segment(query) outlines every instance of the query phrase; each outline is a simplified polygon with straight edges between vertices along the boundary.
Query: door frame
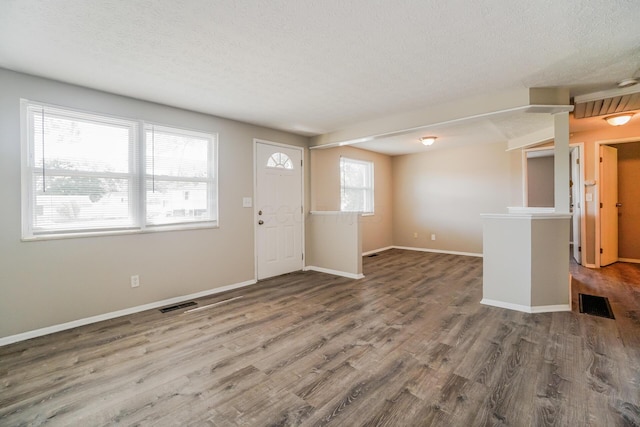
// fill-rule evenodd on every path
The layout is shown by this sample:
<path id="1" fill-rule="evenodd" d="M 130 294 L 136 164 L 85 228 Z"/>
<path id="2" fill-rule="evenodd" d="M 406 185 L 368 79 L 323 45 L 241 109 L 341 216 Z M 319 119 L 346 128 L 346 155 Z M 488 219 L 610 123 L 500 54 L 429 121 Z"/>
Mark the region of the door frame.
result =
<path id="1" fill-rule="evenodd" d="M 258 249 L 256 219 L 258 217 L 256 200 L 257 196 L 257 150 L 258 144 L 263 144 L 297 150 L 301 152 L 301 157 L 302 161 L 300 177 L 301 181 L 301 203 L 302 207 L 301 222 L 301 248 L 302 254 L 301 269 L 304 269 L 306 261 L 305 246 L 305 225 L 306 221 L 305 190 L 305 171 L 304 167 L 305 163 L 305 148 L 257 138 L 254 138 L 252 147 L 253 153 L 253 208 L 252 219 L 254 239 L 254 280 L 258 282 Z"/>
<path id="2" fill-rule="evenodd" d="M 587 214 L 585 201 L 586 187 L 585 189 L 586 170 L 585 163 L 586 159 L 585 154 L 585 145 L 583 141 L 569 144 L 570 151 L 574 150 L 578 150 L 580 160 L 579 169 L 579 174 L 581 181 L 579 192 L 579 202 L 581 207 L 580 212 L 580 240 L 579 244 L 582 249 L 581 254 L 581 265 L 588 266 L 586 262 L 586 214 Z M 528 148 L 522 149 L 522 165 L 523 187 L 523 205 L 528 206 L 528 191 L 527 152 L 532 152 L 548 150 L 554 152 L 554 145 L 544 146 Z"/>
<path id="3" fill-rule="evenodd" d="M 601 263 L 600 251 L 601 239 L 600 235 L 601 231 L 601 218 L 599 204 L 600 206 L 600 160 L 600 147 L 603 145 L 615 145 L 634 142 L 640 142 L 640 136 L 632 137 L 614 139 L 596 140 L 594 144 L 594 167 L 595 189 L 594 199 L 595 213 L 595 242 L 594 246 L 595 262 L 595 268 L 601 268 Z"/>

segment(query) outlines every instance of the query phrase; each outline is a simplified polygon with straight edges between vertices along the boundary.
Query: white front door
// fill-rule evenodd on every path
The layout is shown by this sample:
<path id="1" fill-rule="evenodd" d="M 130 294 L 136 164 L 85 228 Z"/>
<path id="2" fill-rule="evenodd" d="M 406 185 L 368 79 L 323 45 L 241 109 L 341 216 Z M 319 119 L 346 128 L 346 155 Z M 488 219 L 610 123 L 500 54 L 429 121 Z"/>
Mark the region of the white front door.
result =
<path id="1" fill-rule="evenodd" d="M 303 228 L 302 197 L 302 150 L 265 143 L 257 142 L 255 155 L 256 163 L 256 204 L 255 208 L 256 234 L 257 279 L 262 279 L 295 271 L 301 270 L 303 265 L 302 232 Z"/>
<path id="2" fill-rule="evenodd" d="M 600 266 L 605 266 L 618 261 L 618 183 L 617 160 L 617 149 L 609 146 L 601 145 L 600 150 L 600 236 L 601 247 Z"/>

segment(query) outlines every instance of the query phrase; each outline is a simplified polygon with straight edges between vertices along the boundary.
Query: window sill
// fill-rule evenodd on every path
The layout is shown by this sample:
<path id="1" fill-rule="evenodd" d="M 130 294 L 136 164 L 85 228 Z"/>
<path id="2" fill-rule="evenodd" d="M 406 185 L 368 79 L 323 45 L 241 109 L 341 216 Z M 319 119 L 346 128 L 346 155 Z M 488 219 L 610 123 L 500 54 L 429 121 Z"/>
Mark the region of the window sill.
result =
<path id="1" fill-rule="evenodd" d="M 30 236 L 23 236 L 21 239 L 22 242 L 28 242 L 54 240 L 61 240 L 81 238 L 100 237 L 109 237 L 126 235 L 155 233 L 162 232 L 183 231 L 207 229 L 219 229 L 218 221 L 214 222 L 191 224 L 177 224 L 161 226 L 155 226 L 142 229 L 130 229 L 106 231 L 93 231 L 73 233 L 55 234 L 45 234 Z"/>

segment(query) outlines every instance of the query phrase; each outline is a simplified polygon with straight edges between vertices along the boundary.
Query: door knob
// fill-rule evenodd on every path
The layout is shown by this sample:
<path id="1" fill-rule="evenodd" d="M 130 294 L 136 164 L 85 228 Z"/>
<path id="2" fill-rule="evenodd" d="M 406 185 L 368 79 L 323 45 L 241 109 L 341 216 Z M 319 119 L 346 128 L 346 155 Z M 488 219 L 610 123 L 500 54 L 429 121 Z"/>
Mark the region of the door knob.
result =
<path id="1" fill-rule="evenodd" d="M 259 225 L 263 225 L 264 223 L 264 221 L 263 220 L 259 220 L 258 223 Z"/>
<path id="2" fill-rule="evenodd" d="M 622 207 L 622 203 L 618 203 L 620 202 L 616 203 L 616 207 Z"/>
<path id="3" fill-rule="evenodd" d="M 258 215 L 262 215 L 263 211 L 262 213 L 262 210 L 259 210 L 258 213 Z"/>

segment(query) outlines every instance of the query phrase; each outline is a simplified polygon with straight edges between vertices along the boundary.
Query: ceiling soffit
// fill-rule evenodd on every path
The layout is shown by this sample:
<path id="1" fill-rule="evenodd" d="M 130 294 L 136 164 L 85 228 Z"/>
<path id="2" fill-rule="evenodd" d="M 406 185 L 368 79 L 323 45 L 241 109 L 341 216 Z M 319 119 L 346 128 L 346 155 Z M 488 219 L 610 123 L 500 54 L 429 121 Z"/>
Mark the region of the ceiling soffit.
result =
<path id="1" fill-rule="evenodd" d="M 574 113 L 574 118 L 579 119 L 616 114 L 640 109 L 640 85 L 636 85 L 628 88 L 605 91 L 574 97 L 575 108 Z"/>

